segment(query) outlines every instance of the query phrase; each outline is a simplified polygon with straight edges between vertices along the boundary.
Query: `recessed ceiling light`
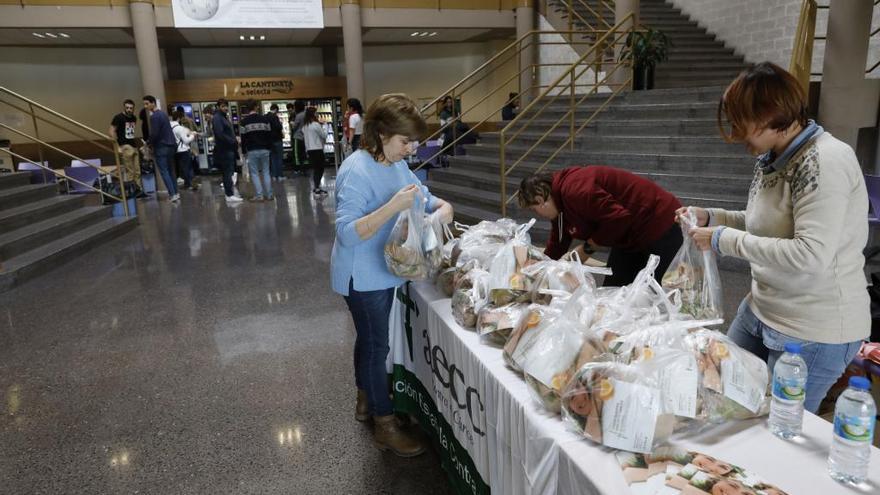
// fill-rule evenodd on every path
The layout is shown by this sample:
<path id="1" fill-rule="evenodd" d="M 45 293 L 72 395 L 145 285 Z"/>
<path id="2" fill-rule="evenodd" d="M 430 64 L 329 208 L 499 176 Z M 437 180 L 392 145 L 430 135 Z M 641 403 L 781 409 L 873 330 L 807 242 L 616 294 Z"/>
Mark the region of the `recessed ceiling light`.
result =
<path id="1" fill-rule="evenodd" d="M 240 35 L 239 39 L 243 41 L 245 40 L 245 36 L 244 35 Z"/>
<path id="2" fill-rule="evenodd" d="M 265 35 L 261 35 L 260 38 L 261 42 L 262 41 L 266 39 L 266 36 Z"/>
<path id="3" fill-rule="evenodd" d="M 68 34 L 61 32 L 60 31 L 59 35 L 64 38 L 70 38 L 70 36 Z"/>
<path id="4" fill-rule="evenodd" d="M 54 39 L 58 37 L 54 34 L 47 32 L 44 34 L 49 37 Z"/>
<path id="5" fill-rule="evenodd" d="M 414 37 L 419 35 L 419 32 L 414 32 L 409 36 Z"/>
<path id="6" fill-rule="evenodd" d="M 255 40 L 255 36 L 252 35 L 248 38 L 252 41 Z"/>
<path id="7" fill-rule="evenodd" d="M 431 32 L 429 35 L 429 37 L 432 37 L 437 35 L 439 33 L 435 32 Z"/>
<path id="8" fill-rule="evenodd" d="M 430 33 L 426 32 L 423 32 L 419 34 L 420 37 L 424 37 L 428 35 Z"/>
<path id="9" fill-rule="evenodd" d="M 43 39 L 46 37 L 41 34 L 34 32 L 33 31 L 32 35 L 39 38 Z"/>

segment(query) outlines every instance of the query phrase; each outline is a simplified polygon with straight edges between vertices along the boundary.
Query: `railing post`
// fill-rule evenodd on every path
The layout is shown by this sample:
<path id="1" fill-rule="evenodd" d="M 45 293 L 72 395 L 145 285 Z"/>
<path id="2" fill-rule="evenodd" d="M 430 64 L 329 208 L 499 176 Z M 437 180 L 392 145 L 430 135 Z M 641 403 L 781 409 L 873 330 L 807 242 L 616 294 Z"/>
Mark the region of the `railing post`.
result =
<path id="1" fill-rule="evenodd" d="M 33 104 L 29 103 L 29 108 L 33 123 L 35 133 L 38 143 L 38 155 L 42 173 L 43 175 L 43 182 L 48 184 L 46 169 L 42 167 L 45 167 L 49 165 L 44 159 L 43 147 L 38 128 L 38 124 L 35 112 L 33 106 Z"/>
<path id="2" fill-rule="evenodd" d="M 130 217 L 130 214 L 127 202 L 126 192 L 125 185 L 125 178 L 122 167 L 120 162 L 119 149 L 118 143 L 113 143 L 114 153 L 115 158 L 117 175 L 118 175 L 120 183 L 120 189 L 123 206 L 123 212 L 126 217 Z"/>
<path id="3" fill-rule="evenodd" d="M 501 217 L 507 217 L 507 212 L 506 169 L 506 160 L 505 137 L 505 129 L 502 129 L 500 133 L 500 154 L 499 158 L 500 182 Z"/>
<path id="4" fill-rule="evenodd" d="M 574 152 L 575 146 L 574 142 L 575 134 L 575 119 L 576 115 L 575 96 L 575 70 L 570 71 L 570 78 L 571 82 L 569 107 L 570 117 L 570 150 Z"/>

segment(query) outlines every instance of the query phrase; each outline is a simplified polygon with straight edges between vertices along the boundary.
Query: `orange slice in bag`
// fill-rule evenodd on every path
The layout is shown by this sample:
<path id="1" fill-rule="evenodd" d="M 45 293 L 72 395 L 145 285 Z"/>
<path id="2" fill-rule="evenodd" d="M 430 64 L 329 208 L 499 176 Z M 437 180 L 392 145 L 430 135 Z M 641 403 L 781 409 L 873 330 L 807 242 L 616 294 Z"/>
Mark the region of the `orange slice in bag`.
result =
<path id="1" fill-rule="evenodd" d="M 602 379 L 599 384 L 598 396 L 600 400 L 606 401 L 613 397 L 614 391 L 613 385 L 610 380 L 606 379 Z"/>
<path id="2" fill-rule="evenodd" d="M 532 328 L 536 326 L 540 323 L 541 319 L 540 315 L 536 312 L 530 312 L 528 319 L 526 323 L 527 328 Z"/>
<path id="3" fill-rule="evenodd" d="M 721 342 L 715 342 L 714 346 L 712 351 L 714 356 L 717 360 L 721 360 L 727 358 L 730 354 L 727 345 Z"/>
<path id="4" fill-rule="evenodd" d="M 655 354 L 653 350 L 649 347 L 645 347 L 641 349 L 640 356 L 640 360 L 645 361 L 649 360 L 653 358 Z"/>

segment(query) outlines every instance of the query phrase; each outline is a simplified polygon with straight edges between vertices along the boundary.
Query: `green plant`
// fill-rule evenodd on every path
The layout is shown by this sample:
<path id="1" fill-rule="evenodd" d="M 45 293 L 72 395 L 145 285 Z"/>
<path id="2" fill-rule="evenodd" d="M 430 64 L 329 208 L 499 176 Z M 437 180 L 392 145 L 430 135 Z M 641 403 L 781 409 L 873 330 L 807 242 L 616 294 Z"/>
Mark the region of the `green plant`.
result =
<path id="1" fill-rule="evenodd" d="M 653 67 L 662 62 L 668 60 L 668 49 L 673 45 L 665 33 L 658 30 L 647 28 L 643 30 L 631 32 L 627 37 L 625 45 L 619 56 L 620 61 L 632 57 L 634 67 Z"/>

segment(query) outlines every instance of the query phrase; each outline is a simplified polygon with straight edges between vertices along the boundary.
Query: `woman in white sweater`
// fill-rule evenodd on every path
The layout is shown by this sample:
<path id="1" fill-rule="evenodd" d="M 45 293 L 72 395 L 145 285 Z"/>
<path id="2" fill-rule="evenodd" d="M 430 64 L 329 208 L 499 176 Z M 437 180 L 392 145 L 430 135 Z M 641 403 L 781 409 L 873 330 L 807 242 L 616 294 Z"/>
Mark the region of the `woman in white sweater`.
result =
<path id="1" fill-rule="evenodd" d="M 308 107 L 305 112 L 303 132 L 308 159 L 313 169 L 312 177 L 313 181 L 313 194 L 318 197 L 328 195 L 327 191 L 320 187 L 324 171 L 325 162 L 324 157 L 324 147 L 327 137 L 326 131 L 318 119 L 315 107 Z"/>
<path id="2" fill-rule="evenodd" d="M 702 249 L 714 249 L 718 254 L 746 259 L 751 265 L 752 286 L 727 333 L 739 345 L 765 359 L 771 370 L 787 342 L 802 343 L 802 355 L 809 370 L 804 408 L 815 413 L 830 387 L 836 382 L 870 332 L 870 305 L 863 268 L 865 261 L 862 252 L 868 238 L 868 200 L 863 175 L 853 150 L 807 118 L 805 94 L 797 80 L 783 69 L 766 61 L 742 73 L 726 90 L 719 107 L 718 122 L 726 139 L 744 143 L 750 153 L 758 157 L 745 211 L 696 208 L 700 228 L 693 229 L 690 234 Z M 722 113 L 731 126 L 731 133 L 724 132 Z"/>

